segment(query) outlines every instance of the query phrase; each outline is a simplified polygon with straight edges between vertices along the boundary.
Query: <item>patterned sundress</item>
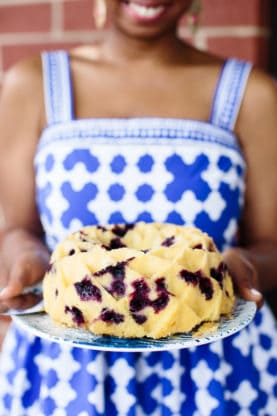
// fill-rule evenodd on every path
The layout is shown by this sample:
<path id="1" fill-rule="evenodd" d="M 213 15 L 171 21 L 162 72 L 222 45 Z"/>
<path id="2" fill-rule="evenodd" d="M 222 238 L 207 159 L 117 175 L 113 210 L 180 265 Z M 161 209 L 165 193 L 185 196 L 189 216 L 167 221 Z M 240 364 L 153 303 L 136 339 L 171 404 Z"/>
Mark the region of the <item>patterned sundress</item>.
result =
<path id="1" fill-rule="evenodd" d="M 48 245 L 51 251 L 56 243 L 72 231 L 89 224 L 130 223 L 142 220 L 194 225 L 208 232 L 221 250 L 236 244 L 237 230 L 244 199 L 245 160 L 233 130 L 252 65 L 233 59 L 227 60 L 222 69 L 215 93 L 209 122 L 167 118 L 75 119 L 69 55 L 63 51 L 43 54 L 45 98 L 48 122 L 40 140 L 35 159 L 37 202 Z M 193 348 L 170 351 L 134 353 L 94 351 L 51 342 L 37 337 L 12 325 L 4 342 L 0 371 L 0 416 L 115 416 L 173 416 L 273 416 L 277 415 L 277 349 L 275 320 L 266 304 L 249 326 L 238 333 L 221 341 Z"/>

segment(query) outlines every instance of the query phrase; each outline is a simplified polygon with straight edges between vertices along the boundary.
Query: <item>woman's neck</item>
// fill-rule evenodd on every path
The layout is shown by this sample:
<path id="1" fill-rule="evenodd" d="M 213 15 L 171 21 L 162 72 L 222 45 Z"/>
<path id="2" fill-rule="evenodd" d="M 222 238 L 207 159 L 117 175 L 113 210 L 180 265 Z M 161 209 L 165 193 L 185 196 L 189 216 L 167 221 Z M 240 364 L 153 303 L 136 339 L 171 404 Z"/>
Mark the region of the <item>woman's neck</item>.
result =
<path id="1" fill-rule="evenodd" d="M 106 35 L 102 50 L 107 58 L 117 62 L 137 62 L 144 62 L 149 61 L 157 63 L 172 63 L 179 59 L 183 55 L 187 45 L 177 38 L 176 33 L 167 33 L 156 38 L 147 39 L 131 37 L 119 31 L 111 30 Z"/>

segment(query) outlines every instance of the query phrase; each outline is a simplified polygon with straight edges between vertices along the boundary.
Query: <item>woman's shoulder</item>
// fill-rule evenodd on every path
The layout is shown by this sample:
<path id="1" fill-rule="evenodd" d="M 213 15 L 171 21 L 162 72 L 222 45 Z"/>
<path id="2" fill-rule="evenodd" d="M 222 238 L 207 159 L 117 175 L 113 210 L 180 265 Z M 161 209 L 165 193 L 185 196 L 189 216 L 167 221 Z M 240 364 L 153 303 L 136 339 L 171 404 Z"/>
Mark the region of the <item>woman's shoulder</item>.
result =
<path id="1" fill-rule="evenodd" d="M 193 48 L 192 53 L 194 60 L 205 73 L 205 79 L 208 80 L 208 75 L 217 73 L 220 77 L 220 69 L 222 69 L 224 64 L 232 61 L 236 61 L 242 64 L 249 65 L 250 63 L 250 70 L 240 111 L 239 117 L 239 121 L 245 122 L 246 124 L 251 123 L 250 124 L 257 120 L 257 117 L 261 117 L 265 123 L 267 113 L 269 112 L 277 114 L 277 81 L 265 70 L 258 67 L 252 63 L 242 59 L 234 57 L 229 57 L 225 58 L 217 56 L 205 51 L 200 51 Z"/>
<path id="2" fill-rule="evenodd" d="M 235 129 L 237 134 L 241 141 L 244 150 L 247 156 L 255 151 L 258 156 L 262 150 L 264 153 L 266 149 L 270 149 L 271 153 L 276 155 L 276 142 L 277 120 L 277 84 L 271 76 L 259 68 L 253 67 L 249 77 L 239 113 Z"/>
<path id="3" fill-rule="evenodd" d="M 40 56 L 33 56 L 18 61 L 17 63 L 12 66 L 5 72 L 2 86 L 1 97 L 8 95 L 8 96 L 16 94 L 19 100 L 24 100 L 25 97 L 28 101 L 32 100 L 36 100 L 41 97 L 40 91 L 42 91 L 42 66 Z"/>
<path id="4" fill-rule="evenodd" d="M 32 83 L 40 79 L 41 81 L 42 73 L 42 67 L 41 58 L 39 54 L 34 56 L 28 57 L 20 60 L 8 69 L 5 73 L 4 77 L 4 81 L 14 83 L 14 82 L 19 83 L 24 83 L 28 81 Z"/>
<path id="5" fill-rule="evenodd" d="M 269 105 L 271 101 L 277 99 L 277 85 L 276 80 L 274 80 L 272 76 L 263 70 L 258 68 L 254 66 L 250 74 L 249 80 L 246 92 L 246 100 L 248 97 L 249 105 L 252 101 L 252 104 L 256 103 L 256 105 L 265 105 L 267 102 Z"/>
<path id="6" fill-rule="evenodd" d="M 244 96 L 240 113 L 240 121 L 246 124 L 256 124 L 259 118 L 262 124 L 268 119 L 269 114 L 275 114 L 275 118 L 277 115 L 277 85 L 276 80 L 274 80 L 272 76 L 263 70 L 253 66 L 253 67 L 250 73 Z"/>

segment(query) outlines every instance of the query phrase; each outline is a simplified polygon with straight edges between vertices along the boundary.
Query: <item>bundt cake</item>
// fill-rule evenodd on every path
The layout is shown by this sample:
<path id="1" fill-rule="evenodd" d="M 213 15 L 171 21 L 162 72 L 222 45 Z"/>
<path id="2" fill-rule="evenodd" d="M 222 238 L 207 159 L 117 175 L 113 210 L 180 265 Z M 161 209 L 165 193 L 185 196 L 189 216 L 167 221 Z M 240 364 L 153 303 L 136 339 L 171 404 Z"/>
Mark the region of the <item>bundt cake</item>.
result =
<path id="1" fill-rule="evenodd" d="M 88 226 L 74 233 L 58 244 L 51 256 L 51 262 L 43 281 L 43 292 L 46 311 L 57 324 L 85 329 L 97 334 L 106 334 L 121 337 L 145 337 L 158 338 L 191 331 L 208 322 L 216 323 L 222 315 L 230 314 L 234 304 L 234 294 L 232 281 L 222 257 L 211 238 L 197 228 L 170 224 L 154 223 L 148 224 L 141 222 L 134 224 L 125 224 L 102 226 Z"/>

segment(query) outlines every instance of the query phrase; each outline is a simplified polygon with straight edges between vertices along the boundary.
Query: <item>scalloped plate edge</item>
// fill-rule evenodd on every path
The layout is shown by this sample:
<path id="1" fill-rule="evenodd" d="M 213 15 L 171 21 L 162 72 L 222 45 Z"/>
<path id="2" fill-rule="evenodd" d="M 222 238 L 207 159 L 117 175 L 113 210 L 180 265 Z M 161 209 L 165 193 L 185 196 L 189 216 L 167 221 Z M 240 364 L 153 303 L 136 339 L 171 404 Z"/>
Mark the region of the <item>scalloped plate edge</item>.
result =
<path id="1" fill-rule="evenodd" d="M 202 335 L 198 337 L 194 337 L 191 333 L 185 334 L 178 334 L 174 336 L 157 340 L 148 338 L 136 339 L 127 339 L 108 336 L 95 335 L 87 331 L 71 328 L 62 328 L 53 323 L 48 315 L 44 313 L 39 313 L 20 316 L 13 316 L 12 318 L 16 324 L 24 330 L 49 341 L 66 344 L 73 347 L 103 351 L 132 352 L 146 352 L 183 349 L 202 345 L 222 339 L 232 335 L 238 332 L 247 326 L 252 320 L 256 313 L 256 303 L 237 298 L 232 318 L 222 318 L 217 329 L 209 334 Z"/>

